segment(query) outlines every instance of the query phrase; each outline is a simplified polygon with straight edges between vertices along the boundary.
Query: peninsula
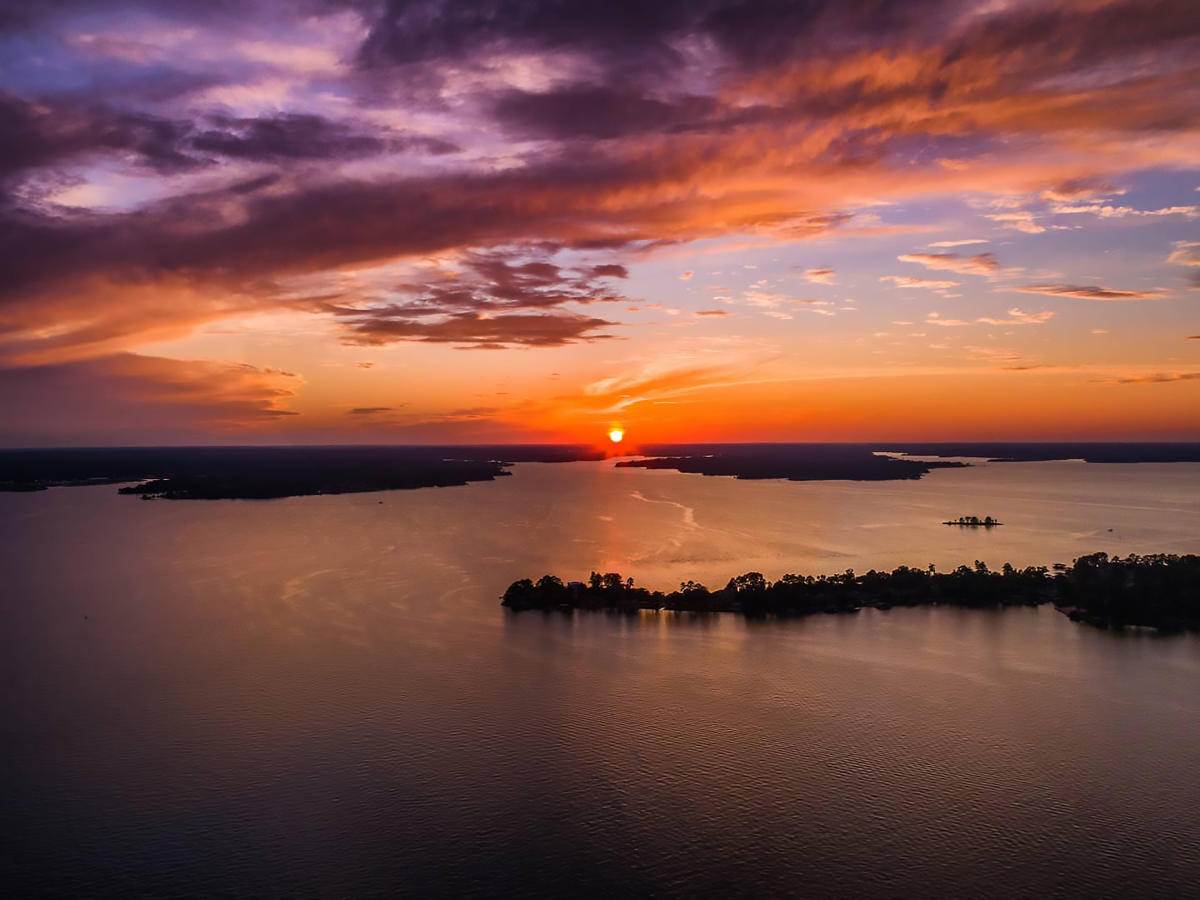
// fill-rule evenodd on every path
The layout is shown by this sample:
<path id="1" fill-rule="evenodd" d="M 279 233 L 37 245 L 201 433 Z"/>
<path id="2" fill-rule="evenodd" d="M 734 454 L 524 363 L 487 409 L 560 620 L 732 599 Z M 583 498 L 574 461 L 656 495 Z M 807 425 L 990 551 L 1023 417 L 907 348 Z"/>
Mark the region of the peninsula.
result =
<path id="1" fill-rule="evenodd" d="M 750 616 L 790 616 L 817 613 L 852 613 L 864 608 L 887 609 L 896 606 L 946 605 L 981 608 L 1052 604 L 1073 620 L 1104 628 L 1143 626 L 1172 631 L 1200 629 L 1200 555 L 1160 555 L 1110 557 L 1104 552 L 1077 558 L 1071 566 L 1016 568 L 1006 563 L 998 572 L 979 562 L 947 572 L 902 566 L 892 571 L 810 576 L 788 574 L 773 583 L 755 571 L 732 578 L 724 588 L 713 591 L 693 581 L 684 581 L 678 590 L 666 593 L 644 589 L 615 573 L 592 573 L 588 581 L 564 583 L 554 575 L 516 581 L 504 593 L 502 605 L 513 610 L 661 610 L 707 612 L 735 612 Z"/>
<path id="2" fill-rule="evenodd" d="M 37 491 L 51 487 L 125 483 L 119 493 L 175 500 L 198 499 L 273 499 L 296 496 L 456 486 L 507 476 L 509 464 L 520 462 L 561 462 L 603 458 L 595 449 L 576 445 L 481 445 L 473 446 L 319 446 L 67 448 L 0 451 L 0 491 Z"/>
<path id="3" fill-rule="evenodd" d="M 871 444 L 794 444 L 726 444 L 652 445 L 641 449 L 644 457 L 617 462 L 617 467 L 677 470 L 681 472 L 746 479 L 784 479 L 794 481 L 830 480 L 875 481 L 919 479 L 932 470 L 942 468 L 962 468 L 968 464 L 958 461 L 902 459 L 877 453 Z"/>

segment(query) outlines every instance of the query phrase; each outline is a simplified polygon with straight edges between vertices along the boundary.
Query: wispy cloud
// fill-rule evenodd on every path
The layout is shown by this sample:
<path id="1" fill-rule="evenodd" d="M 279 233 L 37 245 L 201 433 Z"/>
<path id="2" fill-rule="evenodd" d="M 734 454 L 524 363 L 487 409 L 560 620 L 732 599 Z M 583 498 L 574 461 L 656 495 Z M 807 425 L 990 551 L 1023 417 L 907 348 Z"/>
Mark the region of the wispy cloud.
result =
<path id="1" fill-rule="evenodd" d="M 982 275 L 984 276 L 994 274 L 1000 267 L 993 253 L 985 253 L 968 256 L 952 253 L 909 253 L 897 256 L 898 261 L 918 264 L 930 269 L 950 271 L 960 274 Z"/>
<path id="2" fill-rule="evenodd" d="M 1200 372 L 1171 372 L 1169 373 L 1154 373 L 1146 375 L 1127 376 L 1116 379 L 1118 383 L 1125 384 L 1171 383 L 1185 381 L 1200 380 Z"/>
<path id="3" fill-rule="evenodd" d="M 1052 213 L 1060 215 L 1072 215 L 1089 214 L 1104 218 L 1113 218 L 1181 216 L 1190 219 L 1200 217 L 1200 207 L 1195 205 L 1166 207 L 1146 210 L 1123 206 L 1115 206 L 1107 204 L 1057 204 L 1052 207 Z"/>
<path id="4" fill-rule="evenodd" d="M 938 312 L 929 312 L 924 323 L 941 327 L 961 327 L 971 325 L 969 321 L 958 319 L 948 318 L 943 318 Z"/>
<path id="5" fill-rule="evenodd" d="M 1031 284 L 1010 289 L 1024 293 L 1063 297 L 1082 300 L 1108 302 L 1143 301 L 1161 300 L 1166 296 L 1168 292 L 1158 288 L 1142 290 L 1121 290 L 1092 285 L 1052 284 Z"/>
<path id="6" fill-rule="evenodd" d="M 1168 263 L 1177 265 L 1193 267 L 1200 266 L 1200 241 L 1175 241 L 1173 245 L 1173 250 L 1167 259 Z"/>
<path id="7" fill-rule="evenodd" d="M 1046 310 L 1032 313 L 1024 311 L 1018 307 L 1012 307 L 1007 312 L 1007 318 L 980 317 L 976 322 L 994 325 L 1043 325 L 1056 316 L 1054 311 Z"/>
<path id="8" fill-rule="evenodd" d="M 1037 222 L 1037 218 L 1033 213 L 1025 210 L 989 214 L 985 215 L 987 218 L 1007 228 L 1029 234 L 1043 234 L 1047 229 Z"/>
<path id="9" fill-rule="evenodd" d="M 897 276 L 891 275 L 879 277 L 881 282 L 891 283 L 900 288 L 911 289 L 945 290 L 960 286 L 961 282 L 946 280 L 938 280 L 924 279 L 907 276 Z"/>

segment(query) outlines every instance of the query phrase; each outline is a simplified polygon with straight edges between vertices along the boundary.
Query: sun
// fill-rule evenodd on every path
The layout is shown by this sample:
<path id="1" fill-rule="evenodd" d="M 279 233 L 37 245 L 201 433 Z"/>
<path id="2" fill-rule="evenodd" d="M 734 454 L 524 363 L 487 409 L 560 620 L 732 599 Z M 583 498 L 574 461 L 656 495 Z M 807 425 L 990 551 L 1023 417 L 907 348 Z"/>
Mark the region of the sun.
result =
<path id="1" fill-rule="evenodd" d="M 622 442 L 624 435 L 623 429 L 619 427 L 612 427 L 608 433 L 608 437 L 613 444 L 618 444 Z"/>

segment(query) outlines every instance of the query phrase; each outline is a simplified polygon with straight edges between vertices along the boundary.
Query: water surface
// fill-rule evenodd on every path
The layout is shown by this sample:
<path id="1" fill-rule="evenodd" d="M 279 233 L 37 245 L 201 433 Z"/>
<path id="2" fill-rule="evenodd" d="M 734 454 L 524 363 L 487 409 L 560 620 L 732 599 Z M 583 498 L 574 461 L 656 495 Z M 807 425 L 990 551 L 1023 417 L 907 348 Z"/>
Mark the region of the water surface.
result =
<path id="1" fill-rule="evenodd" d="M 1091 631 L 1045 608 L 989 612 L 929 608 L 758 623 L 727 615 L 509 615 L 497 596 L 517 576 L 615 569 L 655 588 L 693 577 L 715 586 L 743 570 L 822 572 L 924 563 L 1047 564 L 1090 552 L 1200 551 L 1200 465 L 1084 465 L 1062 461 L 936 471 L 919 482 L 843 483 L 743 482 L 583 463 L 517 466 L 513 478 L 468 487 L 257 502 L 139 502 L 106 486 L 0 496 L 2 785 L 4 881 L 23 891 L 168 893 L 543 895 L 601 889 L 649 894 L 968 895 L 1191 894 L 1200 879 L 1200 744 L 1200 639 Z M 988 532 L 942 527 L 943 518 L 990 513 L 1008 524 Z"/>

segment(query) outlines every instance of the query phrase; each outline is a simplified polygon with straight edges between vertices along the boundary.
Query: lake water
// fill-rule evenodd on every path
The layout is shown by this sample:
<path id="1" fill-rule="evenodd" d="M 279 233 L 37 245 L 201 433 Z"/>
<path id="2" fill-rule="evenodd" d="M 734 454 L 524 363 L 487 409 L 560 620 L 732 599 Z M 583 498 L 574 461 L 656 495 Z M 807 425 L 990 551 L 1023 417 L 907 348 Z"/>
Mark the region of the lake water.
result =
<path id="1" fill-rule="evenodd" d="M 1048 564 L 1088 552 L 1200 552 L 1200 465 L 1094 465 L 1058 461 L 937 470 L 919 482 L 847 483 L 746 482 L 589 463 L 517 466 L 512 478 L 460 488 L 251 502 L 142 502 L 106 486 L 0 496 L 0 803 L 3 809 L 0 879 L 15 894 L 481 895 L 516 894 L 919 896 L 1194 896 L 1200 883 L 1200 638 L 1096 632 L 1045 608 L 989 612 L 925 608 L 758 623 L 727 615 L 506 614 L 497 599 L 512 579 L 552 572 L 571 579 L 604 568 L 665 589 L 691 577 L 715 586 L 748 569 L 768 574 L 969 562 Z M 1007 524 L 990 532 L 943 527 L 944 518 L 991 514 Z"/>

